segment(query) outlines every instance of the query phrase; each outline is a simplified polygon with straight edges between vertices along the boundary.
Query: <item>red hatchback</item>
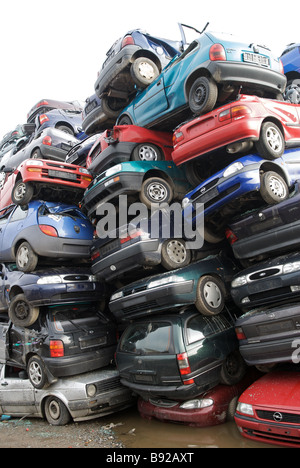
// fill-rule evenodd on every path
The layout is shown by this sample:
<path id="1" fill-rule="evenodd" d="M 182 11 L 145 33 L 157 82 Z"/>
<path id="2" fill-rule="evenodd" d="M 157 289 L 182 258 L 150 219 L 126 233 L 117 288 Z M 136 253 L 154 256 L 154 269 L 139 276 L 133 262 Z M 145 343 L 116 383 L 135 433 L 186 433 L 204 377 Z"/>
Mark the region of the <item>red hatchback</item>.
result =
<path id="1" fill-rule="evenodd" d="M 216 109 L 207 114 L 186 123 L 176 129 L 173 136 L 174 150 L 172 154 L 173 160 L 177 166 L 207 153 L 226 147 L 228 153 L 233 154 L 243 151 L 249 151 L 254 143 L 260 156 L 269 160 L 281 157 L 286 147 L 295 146 L 300 146 L 300 105 L 296 105 L 286 102 L 268 99 L 247 95 L 241 95 L 239 99 Z"/>
<path id="2" fill-rule="evenodd" d="M 151 130 L 133 125 L 125 125 L 123 126 L 116 126 L 111 130 L 107 130 L 99 136 L 94 145 L 91 149 L 87 158 L 87 167 L 91 173 L 98 174 L 117 164 L 131 160 L 138 161 L 159 161 L 163 160 L 172 161 L 173 141 L 173 133 Z"/>
<path id="3" fill-rule="evenodd" d="M 81 200 L 83 193 L 92 181 L 92 177 L 86 169 L 75 165 L 49 160 L 26 159 L 14 172 L 7 174 L 2 182 L 0 192 L 0 210 L 11 204 L 26 205 L 33 199 L 38 197 L 47 201 L 60 201 L 77 203 Z"/>
<path id="4" fill-rule="evenodd" d="M 244 437 L 255 441 L 289 447 L 300 447 L 300 373 L 298 368 L 294 371 L 276 371 L 266 375 L 257 381 L 241 395 L 235 416 L 235 420 L 239 430 Z"/>
<path id="5" fill-rule="evenodd" d="M 141 416 L 145 419 L 156 419 L 167 422 L 181 423 L 188 426 L 197 427 L 206 427 L 219 425 L 233 419 L 238 399 L 241 394 L 253 381 L 262 375 L 254 369 L 250 369 L 244 379 L 234 386 L 218 385 L 211 390 L 195 399 L 183 402 L 161 399 L 153 399 L 146 401 L 141 398 L 138 401 L 138 409 Z"/>

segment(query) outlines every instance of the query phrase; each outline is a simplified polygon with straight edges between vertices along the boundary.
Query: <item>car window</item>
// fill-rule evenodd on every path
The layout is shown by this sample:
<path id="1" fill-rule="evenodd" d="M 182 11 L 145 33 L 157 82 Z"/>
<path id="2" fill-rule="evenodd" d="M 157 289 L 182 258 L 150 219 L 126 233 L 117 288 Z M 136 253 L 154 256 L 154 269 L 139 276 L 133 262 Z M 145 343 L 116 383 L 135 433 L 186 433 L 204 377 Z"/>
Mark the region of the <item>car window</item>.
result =
<path id="1" fill-rule="evenodd" d="M 15 379 L 20 379 L 25 380 L 23 379 L 28 379 L 28 377 L 27 373 L 23 369 L 6 365 L 5 368 L 5 373 L 4 377 L 6 378 Z"/>
<path id="2" fill-rule="evenodd" d="M 107 325 L 108 321 L 98 310 L 96 304 L 80 304 L 75 306 L 65 306 L 67 305 L 49 307 L 48 310 L 49 314 L 48 315 L 50 321 L 56 333 L 61 333 L 74 332 L 74 330 L 88 331 L 92 327 Z"/>
<path id="3" fill-rule="evenodd" d="M 7 223 L 8 219 L 12 212 L 15 208 L 16 207 L 12 206 L 7 209 L 1 210 L 0 213 L 0 225 L 3 225 Z"/>
<path id="4" fill-rule="evenodd" d="M 128 328 L 124 333 L 120 343 L 120 351 L 128 353 L 147 355 L 159 354 L 163 353 L 167 354 L 173 352 L 172 327 L 170 323 L 166 322 L 148 322 L 146 323 L 137 324 Z"/>
<path id="5" fill-rule="evenodd" d="M 190 318 L 187 322 L 186 327 L 186 336 L 187 344 L 191 344 L 201 340 L 215 333 L 216 331 L 213 321 L 209 318 L 199 315 Z"/>
<path id="6" fill-rule="evenodd" d="M 14 212 L 10 219 L 10 223 L 22 220 L 26 218 L 28 213 L 28 209 L 26 209 L 23 207 L 19 206 Z"/>

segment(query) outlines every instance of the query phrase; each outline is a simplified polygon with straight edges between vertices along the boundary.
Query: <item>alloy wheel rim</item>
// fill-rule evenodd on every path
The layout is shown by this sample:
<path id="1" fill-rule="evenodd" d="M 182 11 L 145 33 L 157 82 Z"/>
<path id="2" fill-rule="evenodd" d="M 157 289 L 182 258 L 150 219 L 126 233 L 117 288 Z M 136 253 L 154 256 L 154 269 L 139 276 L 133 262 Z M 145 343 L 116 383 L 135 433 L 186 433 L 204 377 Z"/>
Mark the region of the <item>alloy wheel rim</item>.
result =
<path id="1" fill-rule="evenodd" d="M 139 153 L 139 157 L 141 161 L 157 161 L 158 157 L 157 153 L 153 147 L 149 146 L 144 146 L 140 148 Z"/>
<path id="2" fill-rule="evenodd" d="M 29 367 L 29 373 L 31 381 L 36 385 L 38 385 L 41 383 L 42 379 L 42 372 L 40 367 L 38 363 L 34 362 L 32 362 Z"/>
<path id="3" fill-rule="evenodd" d="M 279 132 L 275 127 L 269 127 L 267 132 L 266 135 L 267 142 L 271 149 L 275 152 L 280 153 L 282 150 L 283 143 Z"/>

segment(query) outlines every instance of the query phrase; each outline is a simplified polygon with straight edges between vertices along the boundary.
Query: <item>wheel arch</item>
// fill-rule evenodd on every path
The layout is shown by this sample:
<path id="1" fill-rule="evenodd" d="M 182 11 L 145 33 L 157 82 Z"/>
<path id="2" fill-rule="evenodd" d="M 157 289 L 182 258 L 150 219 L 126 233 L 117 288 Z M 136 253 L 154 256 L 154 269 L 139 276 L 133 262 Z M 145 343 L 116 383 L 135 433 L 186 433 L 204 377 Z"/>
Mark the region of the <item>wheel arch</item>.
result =
<path id="1" fill-rule="evenodd" d="M 143 50 L 139 50 L 132 56 L 131 61 L 132 64 L 137 58 L 144 57 L 149 59 L 153 61 L 158 68 L 160 73 L 162 70 L 162 66 L 160 61 L 158 57 L 154 54 L 149 51 L 142 49 Z"/>
<path id="2" fill-rule="evenodd" d="M 17 285 L 13 286 L 10 290 L 9 295 L 9 299 L 11 300 L 15 297 L 20 294 L 24 294 L 24 291 L 20 286 Z"/>
<path id="3" fill-rule="evenodd" d="M 268 116 L 263 119 L 261 126 L 264 123 L 271 122 L 276 125 L 278 126 L 282 133 L 285 140 L 285 131 L 281 121 L 275 117 L 271 116 Z"/>
<path id="4" fill-rule="evenodd" d="M 187 100 L 192 86 L 196 79 L 200 78 L 201 77 L 211 78 L 211 74 L 209 72 L 206 68 L 199 68 L 195 70 L 194 70 L 187 79 L 185 85 L 184 89 L 185 91 L 185 96 L 186 100 Z"/>
<path id="5" fill-rule="evenodd" d="M 144 176 L 143 178 L 143 182 L 153 177 L 158 177 L 168 182 L 172 187 L 174 189 L 175 186 L 173 181 L 171 177 L 166 173 L 165 172 L 158 169 L 152 169 L 148 171 L 147 171 Z"/>
<path id="6" fill-rule="evenodd" d="M 72 413 L 69 406 L 69 402 L 67 398 L 61 393 L 56 391 L 51 391 L 51 393 L 48 393 L 43 396 L 41 401 L 40 402 L 40 411 L 44 418 L 46 418 L 45 408 L 47 399 L 52 397 L 55 398 L 59 399 L 66 407 L 70 414 L 73 420 L 73 418 Z"/>
<path id="7" fill-rule="evenodd" d="M 62 125 L 63 126 L 67 127 L 71 130 L 74 135 L 76 134 L 75 130 L 72 125 L 68 122 L 62 121 L 60 121 L 55 124 L 55 128 L 58 129 L 58 127 Z"/>
<path id="8" fill-rule="evenodd" d="M 273 161 L 265 161 L 261 164 L 260 168 L 260 172 L 263 173 L 265 173 L 271 171 L 275 172 L 283 177 L 283 178 L 290 188 L 291 184 L 291 180 L 287 170 L 277 164 L 272 162 Z"/>

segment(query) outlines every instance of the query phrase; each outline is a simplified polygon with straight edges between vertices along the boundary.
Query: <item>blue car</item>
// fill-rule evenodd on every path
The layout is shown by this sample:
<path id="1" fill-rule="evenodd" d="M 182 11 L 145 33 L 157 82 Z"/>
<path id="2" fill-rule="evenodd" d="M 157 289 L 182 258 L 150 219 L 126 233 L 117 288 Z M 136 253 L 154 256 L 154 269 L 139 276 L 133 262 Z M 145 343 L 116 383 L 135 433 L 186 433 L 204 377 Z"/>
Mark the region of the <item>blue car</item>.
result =
<path id="1" fill-rule="evenodd" d="M 102 100 L 102 105 L 111 110 L 116 110 L 117 106 L 124 108 L 132 97 L 136 94 L 137 88 L 144 88 L 151 84 L 154 80 L 173 57 L 183 52 L 186 42 L 183 25 L 179 24 L 182 40 L 176 41 L 154 37 L 139 29 L 131 30 L 115 42 L 107 53 L 107 59 L 103 64 L 95 84 L 95 92 Z"/>
<path id="2" fill-rule="evenodd" d="M 84 132 L 82 126 L 82 111 L 71 111 L 60 109 L 55 109 L 43 114 L 38 115 L 35 120 L 36 128 L 36 133 L 47 128 L 51 127 L 65 132 L 75 137 L 80 140 L 83 140 L 87 138 L 87 136 Z"/>
<path id="3" fill-rule="evenodd" d="M 90 249 L 93 239 L 94 229 L 87 217 L 82 214 L 78 207 L 74 206 L 40 201 L 33 201 L 24 207 L 12 205 L 0 211 L 0 262 L 15 262 L 19 270 L 25 272 L 33 272 L 37 266 L 40 257 L 44 258 L 79 261 L 90 258 Z"/>
<path id="4" fill-rule="evenodd" d="M 300 43 L 293 43 L 288 46 L 284 51 L 281 57 L 282 62 L 284 67 L 284 71 L 288 81 L 285 94 L 285 100 L 289 101 L 295 104 L 300 104 Z"/>
<path id="5" fill-rule="evenodd" d="M 219 242 L 223 236 L 226 223 L 235 215 L 243 213 L 247 207 L 251 209 L 260 207 L 265 203 L 271 205 L 286 200 L 289 196 L 289 190 L 300 177 L 300 149 L 293 149 L 285 152 L 282 157 L 272 161 L 265 160 L 256 154 L 250 154 L 239 159 L 210 177 L 188 194 L 182 202 L 183 212 L 186 219 L 196 223 L 196 204 L 204 204 L 204 211 L 197 216 L 204 215 L 205 223 L 205 239 L 209 242 Z"/>
<path id="6" fill-rule="evenodd" d="M 117 125 L 133 124 L 150 128 L 159 125 L 165 125 L 169 129 L 173 129 L 185 118 L 189 118 L 191 113 L 198 115 L 212 111 L 217 102 L 222 103 L 237 96 L 242 88 L 244 94 L 258 94 L 264 97 L 276 98 L 281 96 L 285 89 L 286 80 L 280 60 L 274 57 L 270 51 L 264 47 L 242 42 L 234 42 L 233 36 L 222 34 L 214 34 L 210 32 L 204 32 L 197 40 L 193 41 L 184 53 L 174 58 L 153 83 L 136 97 L 122 112 L 117 121 Z"/>

